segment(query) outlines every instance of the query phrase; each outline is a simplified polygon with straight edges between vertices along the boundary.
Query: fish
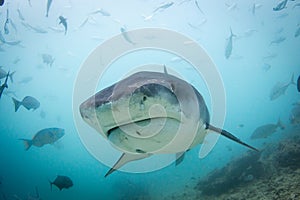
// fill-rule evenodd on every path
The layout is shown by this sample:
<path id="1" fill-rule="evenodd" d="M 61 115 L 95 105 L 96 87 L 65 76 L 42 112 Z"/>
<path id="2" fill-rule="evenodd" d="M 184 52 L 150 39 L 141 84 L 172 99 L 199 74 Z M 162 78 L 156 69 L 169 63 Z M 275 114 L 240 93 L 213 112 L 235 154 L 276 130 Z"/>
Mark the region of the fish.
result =
<path id="1" fill-rule="evenodd" d="M 279 2 L 276 7 L 273 8 L 273 11 L 279 11 L 285 9 L 283 8 L 287 8 L 286 7 L 288 0 L 284 0 L 280 2 Z"/>
<path id="2" fill-rule="evenodd" d="M 296 125 L 296 124 L 300 124 L 300 105 L 298 104 L 296 105 L 292 108 L 291 113 L 289 119 L 291 124 Z"/>
<path id="3" fill-rule="evenodd" d="M 48 33 L 46 30 L 42 28 L 37 26 L 33 26 L 27 23 L 27 27 L 34 31 L 34 32 L 42 34 Z"/>
<path id="4" fill-rule="evenodd" d="M 44 63 L 51 67 L 52 67 L 54 60 L 55 60 L 53 56 L 49 54 L 42 54 L 42 58 L 43 62 Z"/>
<path id="5" fill-rule="evenodd" d="M 120 30 L 124 39 L 131 44 L 135 45 L 135 44 L 131 39 L 128 34 L 125 28 L 123 27 L 121 27 Z"/>
<path id="6" fill-rule="evenodd" d="M 195 0 L 195 4 L 198 9 L 199 10 L 201 14 L 205 15 L 201 8 L 200 7 L 197 0 Z"/>
<path id="7" fill-rule="evenodd" d="M 90 13 L 90 15 L 99 14 L 101 14 L 103 16 L 110 16 L 111 14 L 107 11 L 102 8 L 100 9 L 98 9 Z"/>
<path id="8" fill-rule="evenodd" d="M 61 175 L 57 175 L 56 179 L 53 182 L 49 181 L 50 183 L 50 188 L 52 192 L 52 185 L 54 185 L 59 188 L 60 191 L 65 188 L 66 189 L 67 189 L 73 186 L 73 182 L 69 177 Z"/>
<path id="9" fill-rule="evenodd" d="M 5 34 L 9 34 L 8 23 L 9 25 L 9 11 L 7 8 L 6 20 L 5 21 L 4 28 L 4 32 Z"/>
<path id="10" fill-rule="evenodd" d="M 23 141 L 26 152 L 27 151 L 29 150 L 31 146 L 41 147 L 47 144 L 53 144 L 65 135 L 65 130 L 61 128 L 58 128 L 55 127 L 51 128 L 46 128 L 39 131 L 34 135 L 32 139 L 22 139 L 24 138 L 18 139 Z"/>
<path id="11" fill-rule="evenodd" d="M 64 34 L 66 35 L 67 31 L 67 19 L 62 16 L 59 16 L 59 20 L 60 20 L 59 24 L 62 24 L 64 26 L 65 32 Z"/>
<path id="12" fill-rule="evenodd" d="M 7 83 L 10 72 L 8 72 L 6 76 L 5 82 L 0 86 L 0 99 L 2 95 L 5 88 L 9 88 L 8 87 Z"/>
<path id="13" fill-rule="evenodd" d="M 154 154 L 167 154 L 174 153 L 178 159 L 184 154 L 184 152 L 203 142 L 204 138 L 208 131 L 213 131 L 226 137 L 251 149 L 258 151 L 257 149 L 243 142 L 233 135 L 225 130 L 215 127 L 210 124 L 209 113 L 202 95 L 191 85 L 185 81 L 168 73 L 165 67 L 164 73 L 159 72 L 143 71 L 138 72 L 98 92 L 89 98 L 80 105 L 79 110 L 83 121 L 96 130 L 115 147 L 123 152 L 119 159 L 111 169 L 106 173 L 105 177 L 117 170 L 128 162 L 141 159 L 146 158 Z M 185 139 L 179 139 L 176 144 L 166 147 L 170 140 L 175 141 L 175 136 L 174 127 L 178 128 L 178 126 L 184 127 L 181 133 L 185 135 Z M 159 104 L 164 108 L 166 112 L 161 112 L 152 110 L 154 114 L 150 116 L 148 114 L 149 108 Z M 166 123 L 168 124 L 158 133 L 153 135 L 153 129 L 149 129 L 146 125 L 151 122 L 154 127 L 159 127 Z M 127 113 L 130 109 L 130 116 L 119 112 Z M 116 115 L 118 119 L 119 123 L 116 123 Z M 114 114 L 116 111 L 119 115 Z M 127 132 L 123 132 L 126 128 Z"/>
<path id="14" fill-rule="evenodd" d="M 152 13 L 155 13 L 160 11 L 161 12 L 170 7 L 175 3 L 173 2 L 166 2 L 168 3 L 163 3 L 156 8 L 154 9 Z"/>
<path id="15" fill-rule="evenodd" d="M 230 11 L 235 10 L 237 7 L 237 3 L 232 3 L 231 5 L 226 3 L 224 4 L 227 6 L 227 10 Z"/>
<path id="16" fill-rule="evenodd" d="M 276 132 L 278 128 L 281 128 L 283 130 L 285 128 L 280 119 L 279 118 L 277 124 L 269 124 L 263 125 L 255 129 L 250 138 L 253 139 L 260 139 L 269 137 L 271 135 Z"/>
<path id="17" fill-rule="evenodd" d="M 285 94 L 285 92 L 289 86 L 295 84 L 293 85 L 297 84 L 294 82 L 294 74 L 293 74 L 289 83 L 285 83 L 279 82 L 276 84 L 274 86 L 271 90 L 270 94 L 269 96 L 271 101 L 272 101 Z"/>
<path id="18" fill-rule="evenodd" d="M 40 107 L 40 102 L 36 99 L 35 98 L 30 96 L 25 96 L 27 97 L 24 97 L 22 101 L 18 101 L 18 100 L 12 97 L 13 102 L 15 106 L 15 112 L 17 112 L 20 106 L 24 106 L 27 110 L 35 110 Z"/>
<path id="19" fill-rule="evenodd" d="M 8 74 L 9 77 L 12 84 L 14 81 L 13 77 L 16 71 L 9 73 L 9 76 L 7 71 L 6 73 L 6 71 L 2 69 L 2 66 L 0 66 L 0 79 L 6 78 Z"/>
<path id="20" fill-rule="evenodd" d="M 286 37 L 281 36 L 277 38 L 270 42 L 270 45 L 274 44 L 278 44 L 281 43 L 286 40 Z"/>
<path id="21" fill-rule="evenodd" d="M 0 5 L 1 7 L 4 3 L 4 0 L 0 0 Z"/>
<path id="22" fill-rule="evenodd" d="M 262 65 L 262 69 L 265 71 L 269 71 L 271 69 L 271 65 L 267 63 L 265 63 Z"/>
<path id="23" fill-rule="evenodd" d="M 256 9 L 260 8 L 260 7 L 263 5 L 254 3 L 251 10 L 252 14 L 255 15 L 256 13 Z"/>
<path id="24" fill-rule="evenodd" d="M 299 93 L 300 91 L 300 76 L 299 74 L 297 82 L 297 87 Z"/>
<path id="25" fill-rule="evenodd" d="M 298 27 L 294 35 L 294 37 L 298 37 L 300 34 L 300 27 Z"/>
<path id="26" fill-rule="evenodd" d="M 48 17 L 50 7 L 52 3 L 52 0 L 47 0 L 46 14 L 46 17 Z"/>
<path id="27" fill-rule="evenodd" d="M 235 36 L 237 35 L 233 34 L 231 27 L 230 30 L 230 35 L 228 39 L 227 40 L 227 44 L 225 50 L 225 57 L 227 60 L 230 56 L 232 52 L 233 44 L 233 37 L 237 37 Z"/>

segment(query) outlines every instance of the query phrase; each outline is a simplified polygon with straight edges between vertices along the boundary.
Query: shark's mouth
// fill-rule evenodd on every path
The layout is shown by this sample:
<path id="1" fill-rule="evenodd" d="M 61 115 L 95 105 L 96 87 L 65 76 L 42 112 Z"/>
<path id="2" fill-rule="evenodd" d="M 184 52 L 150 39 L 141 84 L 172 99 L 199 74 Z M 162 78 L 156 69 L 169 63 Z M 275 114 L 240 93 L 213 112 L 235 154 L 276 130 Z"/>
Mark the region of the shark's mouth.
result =
<path id="1" fill-rule="evenodd" d="M 156 117 L 154 118 L 147 118 L 129 123 L 125 123 L 121 125 L 110 128 L 107 132 L 107 136 L 109 141 L 117 148 L 124 152 L 137 153 L 150 153 L 158 150 L 163 147 L 167 144 L 171 142 L 176 135 L 176 131 L 180 125 L 180 121 L 176 119 L 168 117 Z"/>

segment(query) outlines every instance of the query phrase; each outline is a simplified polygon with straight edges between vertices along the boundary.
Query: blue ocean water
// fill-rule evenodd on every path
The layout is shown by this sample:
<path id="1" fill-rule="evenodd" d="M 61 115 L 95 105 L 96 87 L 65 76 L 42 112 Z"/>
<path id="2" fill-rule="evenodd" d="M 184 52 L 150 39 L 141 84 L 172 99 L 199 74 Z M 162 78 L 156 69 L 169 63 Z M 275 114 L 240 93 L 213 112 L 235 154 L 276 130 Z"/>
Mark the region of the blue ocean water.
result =
<path id="1" fill-rule="evenodd" d="M 109 169 L 90 154 L 80 139 L 74 118 L 73 97 L 74 87 L 82 65 L 93 50 L 106 41 L 121 33 L 120 28 L 125 27 L 127 31 L 143 28 L 160 28 L 174 31 L 184 35 L 203 47 L 216 66 L 222 79 L 226 96 L 226 112 L 224 128 L 245 142 L 260 149 L 267 143 L 279 141 L 290 131 L 296 129 L 290 122 L 290 113 L 295 103 L 299 102 L 299 93 L 294 85 L 290 85 L 283 95 L 272 101 L 269 96 L 272 89 L 278 82 L 289 83 L 293 73 L 296 81 L 300 73 L 300 37 L 295 35 L 300 26 L 299 1 L 288 1 L 286 7 L 279 11 L 272 11 L 278 5 L 277 1 L 199 1 L 187 0 L 175 1 L 168 7 L 165 1 L 135 0 L 95 1 L 91 0 L 83 1 L 68 0 L 52 1 L 47 18 L 46 15 L 47 1 L 28 0 L 6 1 L 0 8 L 0 29 L 4 40 L 0 42 L 0 65 L 4 71 L 15 72 L 12 83 L 8 78 L 8 86 L 0 100 L 0 144 L 1 148 L 0 179 L 1 199 L 29 199 L 28 194 L 34 195 L 36 186 L 42 199 L 164 199 L 181 192 L 188 192 L 198 179 L 225 165 L 248 149 L 221 136 L 215 147 L 205 158 L 199 159 L 198 153 L 200 145 L 189 151 L 179 166 L 172 164 L 160 170 L 147 173 L 129 173 L 118 171 L 105 178 L 103 177 Z M 169 52 L 147 49 L 141 49 L 131 54 L 122 56 L 113 62 L 103 78 L 96 87 L 98 91 L 112 84 L 135 67 L 153 63 L 167 66 L 170 71 L 174 70 L 201 92 L 211 112 L 212 97 L 205 83 L 188 62 Z M 41 129 L 49 127 L 60 127 L 65 129 L 66 134 L 53 145 L 46 145 L 40 148 L 33 146 L 26 152 L 20 138 L 30 138 Z M 250 136 L 257 127 L 271 123 L 276 123 L 279 117 L 286 126 L 285 130 L 280 130 L 265 139 L 251 140 Z M 40 106 L 37 110 L 29 111 L 22 107 L 15 113 L 12 97 L 20 100 L 26 96 L 32 96 L 39 100 Z M 66 175 L 72 179 L 74 186 L 60 191 L 56 188 L 50 191 L 49 180 L 53 181 L 57 175 Z M 230 57 L 226 60 L 225 53 L 230 35 L 230 28 L 234 35 Z M 54 59 L 52 66 L 43 63 L 43 54 L 51 55 Z M 64 16 L 67 20 L 67 32 L 65 35 L 63 25 L 59 23 L 59 16 Z M 102 149 L 109 156 L 111 149 Z M 211 113 L 212 117 L 219 113 Z M 93 130 L 87 127 L 87 131 Z"/>

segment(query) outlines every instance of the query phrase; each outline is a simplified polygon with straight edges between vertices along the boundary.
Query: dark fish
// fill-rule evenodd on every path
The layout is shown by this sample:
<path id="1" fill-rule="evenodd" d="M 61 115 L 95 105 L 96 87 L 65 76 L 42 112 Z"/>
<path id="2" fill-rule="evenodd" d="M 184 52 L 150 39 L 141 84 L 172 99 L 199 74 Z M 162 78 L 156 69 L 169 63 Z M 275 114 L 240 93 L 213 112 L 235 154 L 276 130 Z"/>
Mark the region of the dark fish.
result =
<path id="1" fill-rule="evenodd" d="M 47 0 L 47 4 L 46 13 L 46 17 L 48 17 L 50 7 L 52 3 L 52 0 Z M 30 2 L 30 1 L 29 0 L 29 2 Z"/>
<path id="2" fill-rule="evenodd" d="M 54 185 L 58 187 L 60 191 L 61 190 L 65 188 L 66 189 L 67 189 L 73 186 L 73 182 L 72 181 L 69 177 L 60 175 L 59 174 L 53 182 L 49 181 L 50 183 L 50 187 L 52 192 L 52 185 Z"/>
<path id="3" fill-rule="evenodd" d="M 42 54 L 42 58 L 43 62 L 44 63 L 50 66 L 51 67 L 54 61 L 55 60 L 53 56 L 49 54 Z"/>
<path id="4" fill-rule="evenodd" d="M 4 84 L 3 83 L 0 87 L 0 99 L 5 88 L 8 88 L 7 81 L 8 81 L 9 73 L 9 71 L 6 76 L 6 78 Z"/>
<path id="5" fill-rule="evenodd" d="M 300 76 L 299 74 L 297 82 L 297 87 L 299 93 L 300 91 Z"/>
<path id="6" fill-rule="evenodd" d="M 257 139 L 266 138 L 271 135 L 275 132 L 276 132 L 276 131 L 279 126 L 282 130 L 283 129 L 285 128 L 280 119 L 279 119 L 277 123 L 278 124 L 269 124 L 263 125 L 255 129 L 256 130 L 252 133 L 251 138 L 252 139 Z"/>
<path id="7" fill-rule="evenodd" d="M 59 16 L 59 17 L 60 22 L 58 23 L 63 25 L 65 30 L 65 35 L 67 32 L 67 19 L 62 16 Z"/>
<path id="8" fill-rule="evenodd" d="M 273 8 L 273 11 L 279 11 L 285 8 L 286 8 L 286 7 L 288 0 L 284 0 L 280 2 L 280 4 L 279 2 L 277 6 Z"/>
<path id="9" fill-rule="evenodd" d="M 4 0 L 0 0 L 0 5 L 1 7 L 4 3 Z"/>
<path id="10" fill-rule="evenodd" d="M 58 128 L 47 128 L 39 131 L 35 134 L 31 140 L 29 139 L 19 139 L 24 141 L 25 150 L 27 151 L 32 145 L 37 147 L 41 147 L 47 144 L 52 144 L 62 137 L 63 137 L 65 133 L 64 129 Z"/>
<path id="11" fill-rule="evenodd" d="M 19 101 L 12 97 L 13 103 L 14 101 L 15 108 L 15 112 L 17 112 L 17 111 L 22 104 L 27 110 L 34 109 L 32 110 L 36 110 L 40 106 L 40 102 L 36 99 L 35 98 L 30 96 L 25 96 L 27 97 L 24 97 L 22 101 Z"/>
<path id="12" fill-rule="evenodd" d="M 9 25 L 9 12 L 7 8 L 6 20 L 4 26 L 4 32 L 5 34 L 9 34 L 8 23 Z"/>
<path id="13" fill-rule="evenodd" d="M 237 35 L 233 34 L 231 27 L 230 30 L 230 35 L 228 39 L 227 40 L 228 42 L 225 49 L 225 57 L 227 60 L 230 56 L 232 52 L 233 44 L 233 37 L 237 37 L 235 36 Z"/>

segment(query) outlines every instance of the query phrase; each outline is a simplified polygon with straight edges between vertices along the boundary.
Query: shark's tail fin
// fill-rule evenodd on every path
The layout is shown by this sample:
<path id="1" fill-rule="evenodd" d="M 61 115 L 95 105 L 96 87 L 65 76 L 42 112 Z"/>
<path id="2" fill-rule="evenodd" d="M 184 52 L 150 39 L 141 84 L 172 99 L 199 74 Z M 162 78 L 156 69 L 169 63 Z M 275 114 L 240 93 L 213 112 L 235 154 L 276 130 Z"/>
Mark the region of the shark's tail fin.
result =
<path id="1" fill-rule="evenodd" d="M 21 102 L 16 99 L 12 97 L 13 103 L 14 101 L 15 108 L 15 112 L 17 112 L 17 111 L 22 104 L 22 102 Z"/>
<path id="2" fill-rule="evenodd" d="M 256 151 L 260 151 L 259 150 L 243 142 L 239 139 L 230 133 L 225 130 L 215 127 L 209 124 L 207 124 L 206 128 L 213 131 L 217 133 L 219 133 L 224 136 L 234 141 L 251 149 Z"/>

